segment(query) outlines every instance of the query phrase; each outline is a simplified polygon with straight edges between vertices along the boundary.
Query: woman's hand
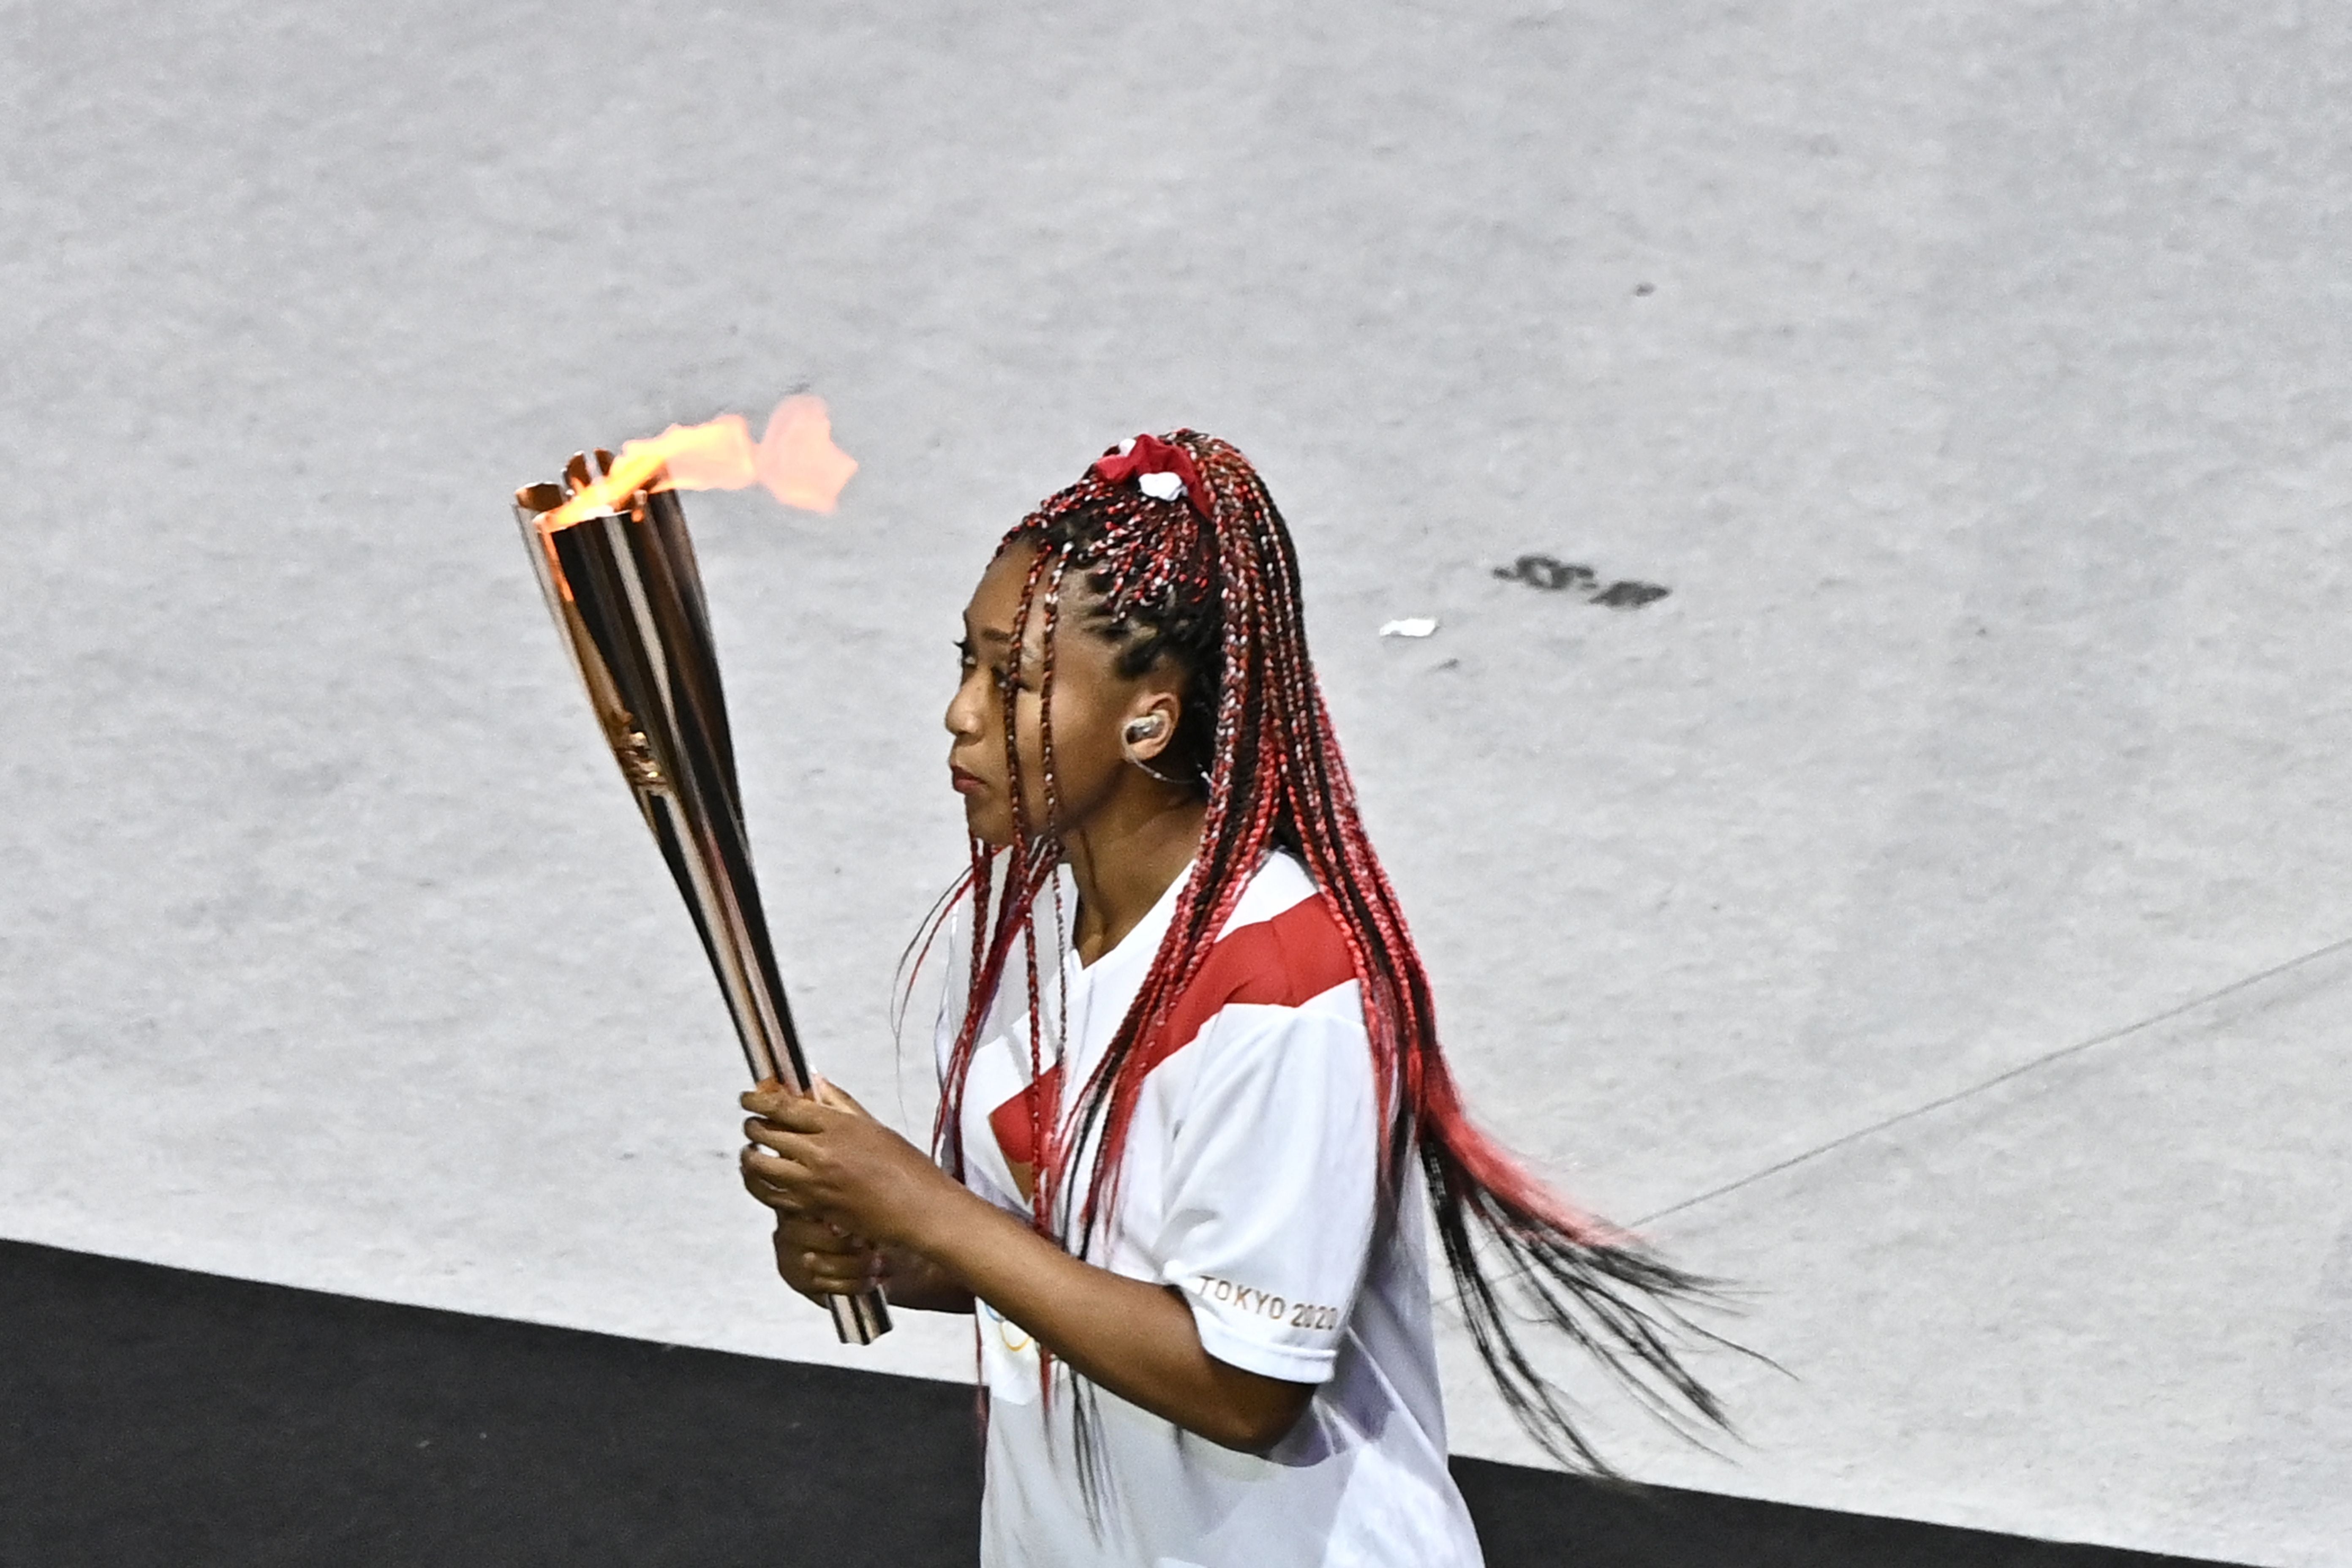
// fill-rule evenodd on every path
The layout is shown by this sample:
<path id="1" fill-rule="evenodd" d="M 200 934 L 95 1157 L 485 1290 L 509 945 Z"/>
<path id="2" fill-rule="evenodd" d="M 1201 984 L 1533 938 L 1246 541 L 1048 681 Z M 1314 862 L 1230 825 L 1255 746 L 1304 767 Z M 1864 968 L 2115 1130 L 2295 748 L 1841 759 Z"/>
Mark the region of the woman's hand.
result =
<path id="1" fill-rule="evenodd" d="M 818 1302 L 830 1296 L 852 1296 L 883 1286 L 887 1276 L 883 1254 L 860 1239 L 844 1235 L 829 1224 L 780 1212 L 772 1242 L 779 1274 L 793 1289 Z"/>
<path id="2" fill-rule="evenodd" d="M 965 1197 L 964 1189 L 939 1170 L 923 1152 L 876 1119 L 846 1093 L 820 1079 L 810 1096 L 800 1096 L 770 1082 L 742 1095 L 740 1104 L 753 1115 L 743 1126 L 750 1143 L 741 1155 L 743 1180 L 751 1195 L 786 1216 L 778 1232 L 780 1269 L 788 1242 L 800 1268 L 834 1281 L 854 1268 L 857 1280 L 845 1294 L 877 1282 L 878 1263 L 845 1261 L 859 1253 L 869 1258 L 881 1247 L 909 1247 L 941 1206 Z M 847 1251 L 826 1247 L 811 1226 L 829 1229 Z"/>
<path id="3" fill-rule="evenodd" d="M 769 1082 L 741 1099 L 745 1108 L 760 1114 L 745 1130 L 754 1141 L 745 1146 L 740 1162 L 741 1177 L 749 1194 L 778 1214 L 773 1243 L 778 1274 L 795 1290 L 822 1306 L 824 1298 L 881 1289 L 894 1305 L 966 1314 L 973 1310 L 970 1293 L 942 1276 L 929 1260 L 901 1247 L 882 1247 L 811 1210 L 802 1190 L 801 1171 L 780 1157 L 769 1141 L 785 1131 L 775 1118 L 786 1117 L 787 1108 L 812 1103 Z M 846 1094 L 821 1082 L 817 1106 L 841 1111 L 888 1135 Z"/>
<path id="4" fill-rule="evenodd" d="M 756 1171 L 750 1158 L 758 1146 L 748 1145 L 740 1163 L 741 1179 L 749 1194 L 777 1213 L 773 1246 L 778 1274 L 793 1289 L 820 1303 L 829 1295 L 856 1295 L 876 1285 L 884 1268 L 882 1254 L 864 1241 L 803 1212 L 788 1192 Z"/>

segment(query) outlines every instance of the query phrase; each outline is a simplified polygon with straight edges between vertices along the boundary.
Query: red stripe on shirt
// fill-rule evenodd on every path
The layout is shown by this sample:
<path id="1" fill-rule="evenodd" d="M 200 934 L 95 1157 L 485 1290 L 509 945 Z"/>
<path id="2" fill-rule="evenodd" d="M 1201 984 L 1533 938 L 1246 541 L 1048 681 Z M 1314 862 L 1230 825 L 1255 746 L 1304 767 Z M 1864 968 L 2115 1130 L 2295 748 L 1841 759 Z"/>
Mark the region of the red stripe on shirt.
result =
<path id="1" fill-rule="evenodd" d="M 1197 1038 L 1218 1012 L 1231 1004 L 1297 1007 L 1357 977 L 1343 936 L 1325 898 L 1318 891 L 1272 918 L 1234 929 L 1219 941 L 1142 1053 L 1146 1074 Z M 1036 1097 L 1043 1089 L 1048 1105 L 1058 1106 L 1062 1067 L 1057 1063 L 989 1114 L 989 1123 L 1009 1163 L 1026 1189 L 1025 1173 L 1035 1163 Z"/>

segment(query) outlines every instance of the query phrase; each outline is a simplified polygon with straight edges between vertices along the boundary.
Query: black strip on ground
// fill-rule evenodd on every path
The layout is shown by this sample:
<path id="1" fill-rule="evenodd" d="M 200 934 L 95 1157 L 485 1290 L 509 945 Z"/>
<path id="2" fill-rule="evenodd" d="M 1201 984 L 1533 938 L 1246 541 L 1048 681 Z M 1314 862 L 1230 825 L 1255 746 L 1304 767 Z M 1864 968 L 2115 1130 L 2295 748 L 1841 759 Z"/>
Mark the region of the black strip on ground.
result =
<path id="1" fill-rule="evenodd" d="M 239 1281 L 19 1243 L 0 1242 L 0 1564 L 7 1568 L 520 1564 L 927 1568 L 974 1562 L 979 1487 L 970 1393 L 930 1382 L 671 1347 Z M 1466 1459 L 1456 1466 L 1494 1568 L 2151 1568 L 2184 1561 L 1655 1489 L 1601 1488 L 1549 1473 Z"/>

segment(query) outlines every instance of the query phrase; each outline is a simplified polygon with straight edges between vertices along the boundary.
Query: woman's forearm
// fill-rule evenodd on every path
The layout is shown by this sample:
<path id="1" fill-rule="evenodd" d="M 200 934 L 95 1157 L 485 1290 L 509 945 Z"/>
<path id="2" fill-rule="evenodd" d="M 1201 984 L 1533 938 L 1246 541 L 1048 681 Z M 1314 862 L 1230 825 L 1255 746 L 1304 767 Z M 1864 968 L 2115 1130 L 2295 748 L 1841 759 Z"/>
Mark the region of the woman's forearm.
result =
<path id="1" fill-rule="evenodd" d="M 1004 1211 L 960 1187 L 939 1203 L 910 1247 L 926 1259 L 939 1282 L 984 1300 L 1087 1378 L 1115 1394 L 1223 1447 L 1262 1453 L 1289 1430 L 1312 1397 L 1313 1386 L 1263 1376 L 1219 1362 L 1202 1348 L 1191 1310 L 1173 1289 L 1119 1275 L 1074 1258 Z"/>
<path id="2" fill-rule="evenodd" d="M 894 1247 L 884 1248 L 886 1262 L 884 1290 L 890 1304 L 914 1310 L 970 1314 L 974 1310 L 972 1293 L 925 1256 L 904 1247 Z"/>

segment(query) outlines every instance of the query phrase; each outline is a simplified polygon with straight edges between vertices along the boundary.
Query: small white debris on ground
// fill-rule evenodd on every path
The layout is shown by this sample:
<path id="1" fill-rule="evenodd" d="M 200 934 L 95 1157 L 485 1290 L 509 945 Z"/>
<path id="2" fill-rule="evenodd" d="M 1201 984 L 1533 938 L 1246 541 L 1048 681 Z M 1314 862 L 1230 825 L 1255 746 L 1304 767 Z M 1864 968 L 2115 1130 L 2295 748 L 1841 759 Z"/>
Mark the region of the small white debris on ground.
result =
<path id="1" fill-rule="evenodd" d="M 1388 621 L 1381 626 L 1379 635 L 1382 637 L 1395 637 L 1423 638 L 1433 635 L 1439 624 L 1435 617 L 1405 617 Z"/>

